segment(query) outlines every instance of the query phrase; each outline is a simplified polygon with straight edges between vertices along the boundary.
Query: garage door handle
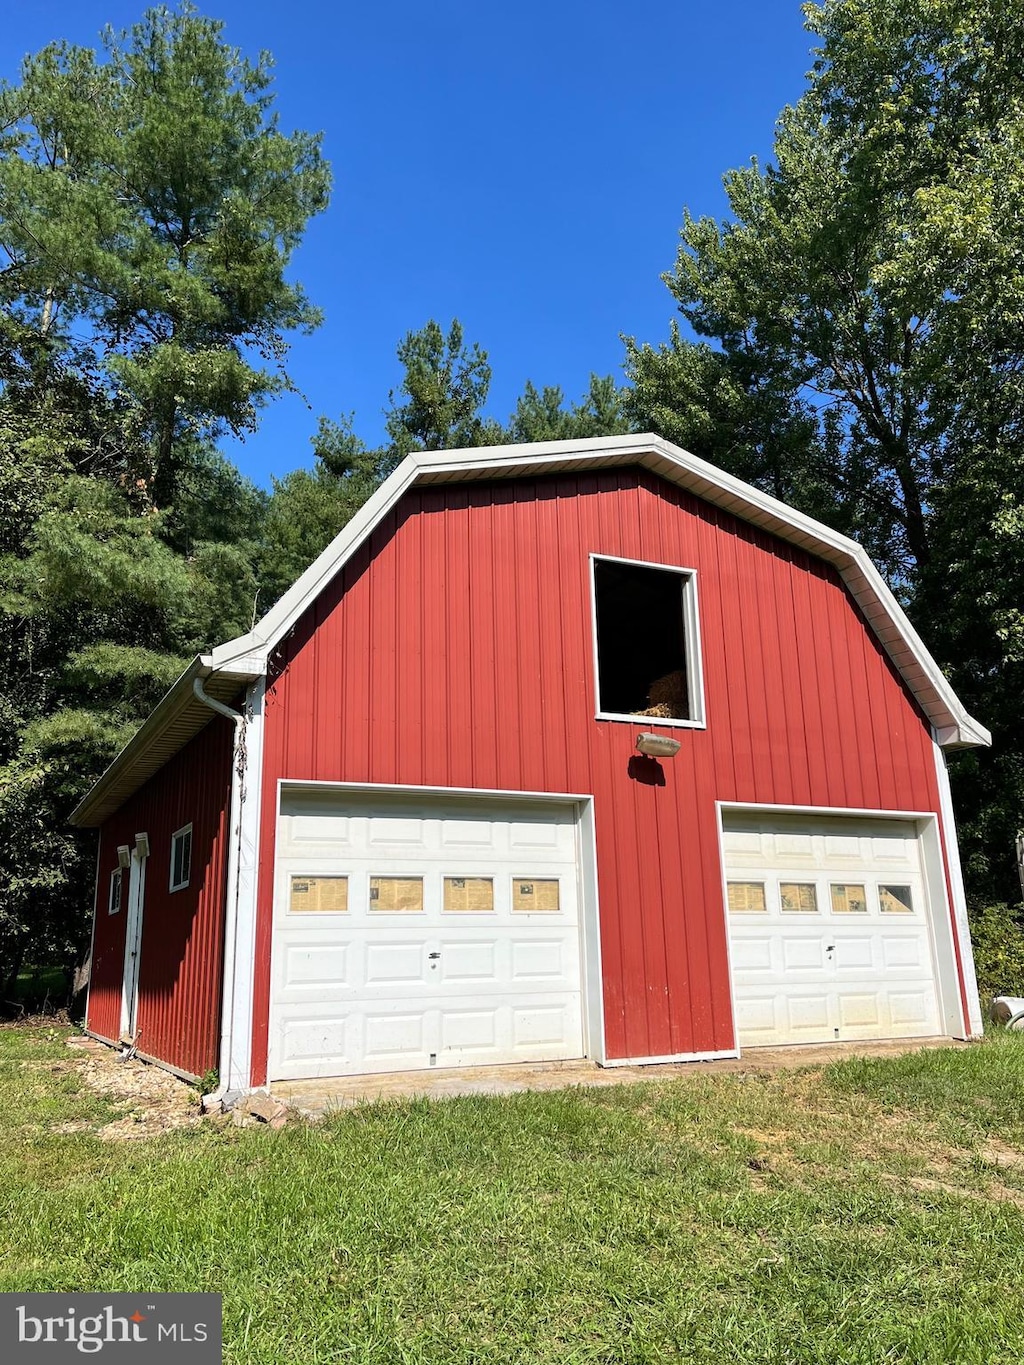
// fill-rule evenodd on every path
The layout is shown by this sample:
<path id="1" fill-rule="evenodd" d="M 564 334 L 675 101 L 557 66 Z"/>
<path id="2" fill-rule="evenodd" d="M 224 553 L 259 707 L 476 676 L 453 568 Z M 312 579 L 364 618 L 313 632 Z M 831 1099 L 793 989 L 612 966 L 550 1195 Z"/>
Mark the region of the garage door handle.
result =
<path id="1" fill-rule="evenodd" d="M 427 955 L 429 960 L 439 959 L 441 955 L 440 952 L 431 952 Z"/>

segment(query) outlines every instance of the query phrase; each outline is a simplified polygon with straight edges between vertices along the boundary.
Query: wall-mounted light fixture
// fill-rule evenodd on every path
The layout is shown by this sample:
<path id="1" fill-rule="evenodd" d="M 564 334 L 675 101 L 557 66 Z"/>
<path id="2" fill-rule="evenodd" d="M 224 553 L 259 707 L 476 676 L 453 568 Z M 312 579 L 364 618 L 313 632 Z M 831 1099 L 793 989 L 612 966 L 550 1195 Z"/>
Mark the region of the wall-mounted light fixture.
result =
<path id="1" fill-rule="evenodd" d="M 680 742 L 671 738 L 644 732 L 638 735 L 636 742 L 636 749 L 642 754 L 652 757 L 669 758 L 675 756 L 681 747 Z"/>
<path id="2" fill-rule="evenodd" d="M 131 859 L 131 848 L 127 845 L 117 847 L 118 865 L 124 871 L 130 867 Z"/>
<path id="3" fill-rule="evenodd" d="M 148 858 L 150 851 L 149 839 L 147 833 L 137 833 L 135 837 L 135 850 L 138 857 L 142 859 Z"/>

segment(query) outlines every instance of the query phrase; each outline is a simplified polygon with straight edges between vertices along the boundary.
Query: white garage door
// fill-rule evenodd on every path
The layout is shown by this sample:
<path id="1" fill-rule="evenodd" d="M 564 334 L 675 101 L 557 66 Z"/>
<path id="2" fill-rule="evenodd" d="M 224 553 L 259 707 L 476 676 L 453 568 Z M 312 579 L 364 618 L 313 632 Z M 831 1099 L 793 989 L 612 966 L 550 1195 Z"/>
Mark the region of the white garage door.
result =
<path id="1" fill-rule="evenodd" d="M 576 814 L 570 805 L 427 797 L 346 797 L 307 790 L 285 796 L 278 835 L 271 1011 L 271 1080 L 581 1057 L 583 1052 Z"/>
<path id="2" fill-rule="evenodd" d="M 919 1037 L 941 1033 L 920 843 L 914 823 L 891 820 L 788 816 L 727 812 L 723 834 L 736 1021 L 740 1046 Z"/>

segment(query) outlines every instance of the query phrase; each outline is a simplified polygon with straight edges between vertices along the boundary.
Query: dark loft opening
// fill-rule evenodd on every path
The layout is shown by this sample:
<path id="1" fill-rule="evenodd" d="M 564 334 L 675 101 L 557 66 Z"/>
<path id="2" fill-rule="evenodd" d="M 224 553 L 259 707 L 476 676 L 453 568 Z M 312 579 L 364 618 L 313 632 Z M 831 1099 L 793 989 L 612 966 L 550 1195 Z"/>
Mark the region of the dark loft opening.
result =
<path id="1" fill-rule="evenodd" d="M 693 719 L 687 676 L 687 647 L 684 606 L 685 574 L 611 560 L 597 559 L 594 563 L 597 634 L 599 712 L 679 719 Z"/>

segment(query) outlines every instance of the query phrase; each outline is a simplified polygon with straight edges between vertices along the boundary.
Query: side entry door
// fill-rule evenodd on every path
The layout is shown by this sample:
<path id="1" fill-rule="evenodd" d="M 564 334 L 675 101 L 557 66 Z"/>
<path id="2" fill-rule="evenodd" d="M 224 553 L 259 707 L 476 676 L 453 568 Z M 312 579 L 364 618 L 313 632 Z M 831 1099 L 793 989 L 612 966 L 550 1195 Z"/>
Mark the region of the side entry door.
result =
<path id="1" fill-rule="evenodd" d="M 137 834 L 131 856 L 128 891 L 120 1034 L 123 1042 L 134 1042 L 137 1029 L 138 991 L 146 873 L 146 866 L 149 854 L 149 842 L 147 833 Z"/>

